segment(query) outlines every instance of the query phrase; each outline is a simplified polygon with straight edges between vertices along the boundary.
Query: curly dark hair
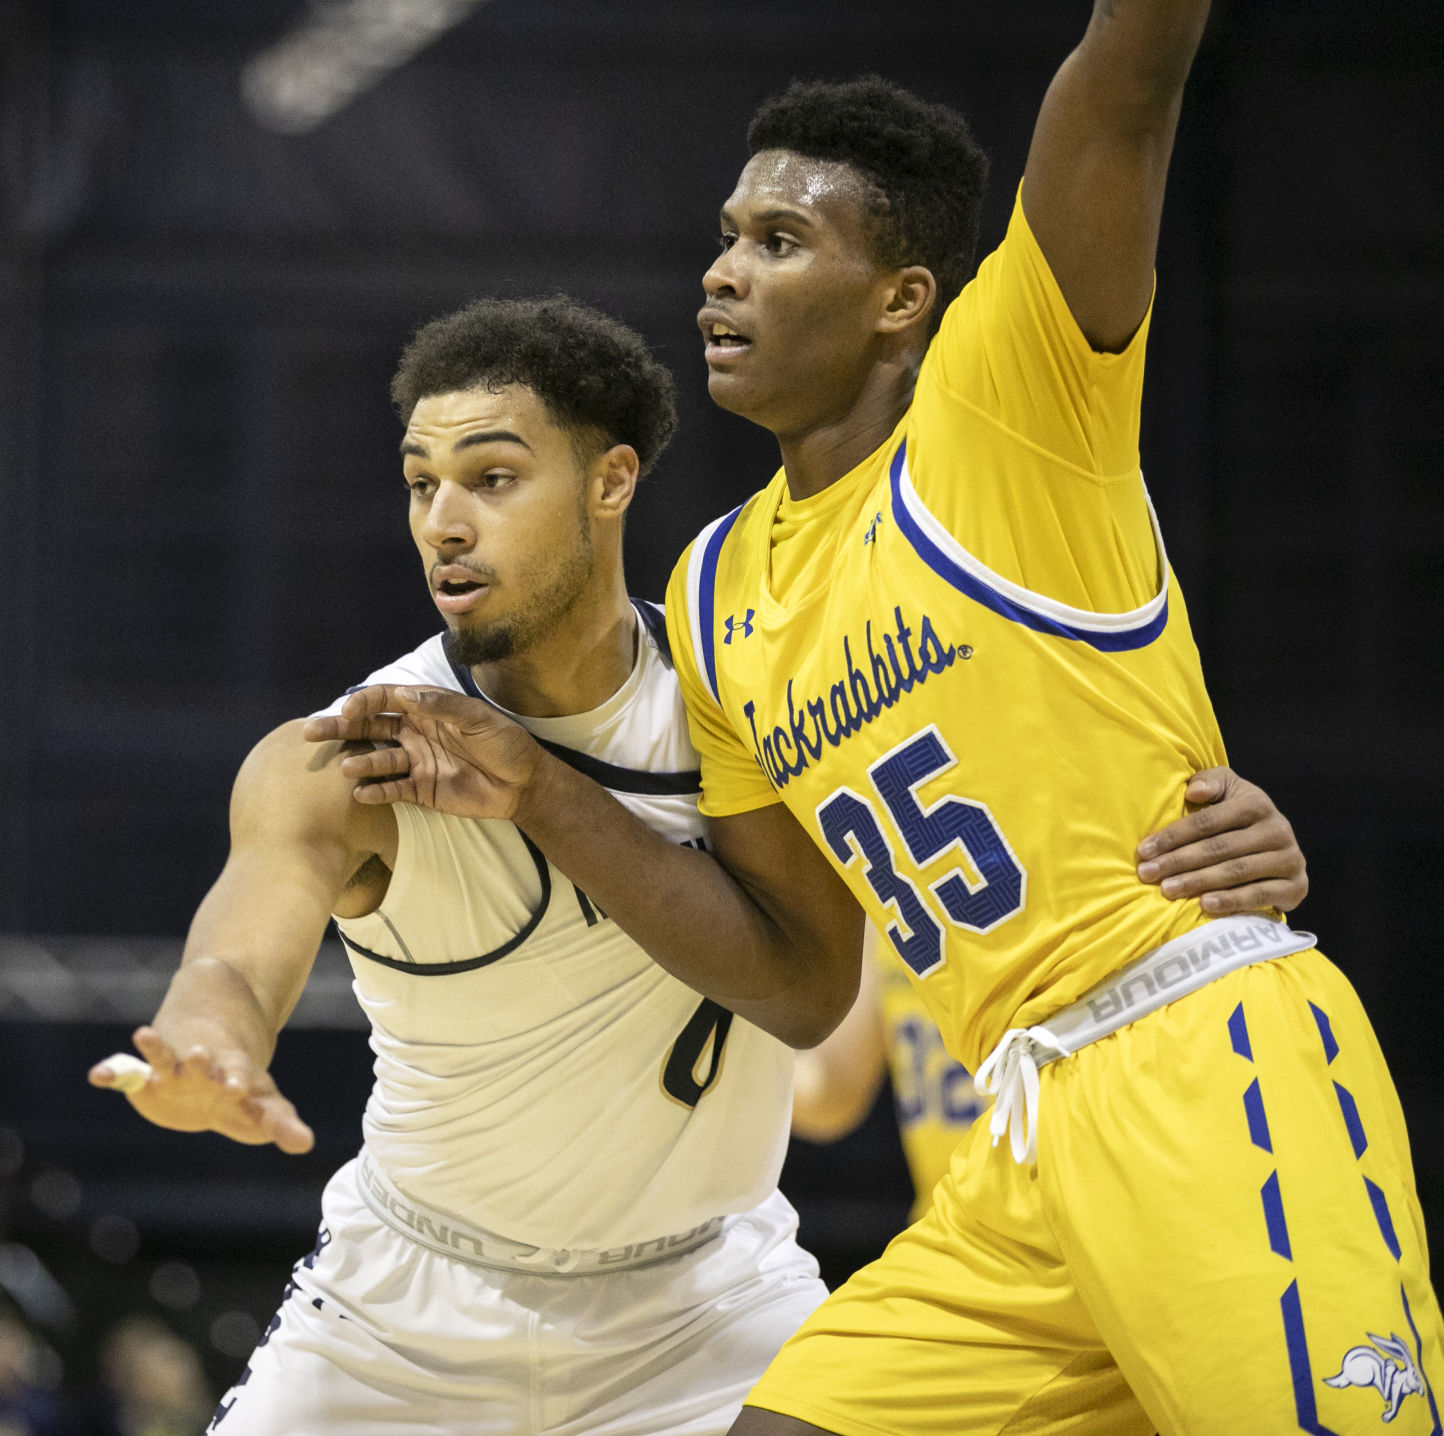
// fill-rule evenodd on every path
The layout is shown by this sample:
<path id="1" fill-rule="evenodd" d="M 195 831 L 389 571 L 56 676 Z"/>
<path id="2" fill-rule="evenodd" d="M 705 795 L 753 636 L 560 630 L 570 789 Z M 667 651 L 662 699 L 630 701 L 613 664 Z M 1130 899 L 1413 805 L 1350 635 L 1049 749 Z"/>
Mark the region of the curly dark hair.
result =
<path id="1" fill-rule="evenodd" d="M 763 103 L 751 121 L 747 137 L 749 155 L 771 149 L 788 150 L 811 158 L 848 163 L 872 183 L 875 199 L 870 209 L 876 260 L 887 268 L 920 263 L 932 272 L 939 288 L 932 324 L 972 276 L 981 208 L 987 182 L 988 160 L 961 114 L 943 105 L 929 103 L 875 74 L 846 82 L 794 81 L 785 92 Z"/>
<path id="2" fill-rule="evenodd" d="M 420 399 L 444 393 L 517 384 L 530 388 L 543 402 L 554 421 L 571 432 L 580 457 L 587 458 L 619 442 L 631 445 L 645 475 L 663 451 L 676 430 L 675 390 L 671 373 L 654 358 L 641 336 L 614 318 L 564 295 L 530 299 L 481 299 L 421 327 L 404 351 L 389 391 L 404 424 Z"/>

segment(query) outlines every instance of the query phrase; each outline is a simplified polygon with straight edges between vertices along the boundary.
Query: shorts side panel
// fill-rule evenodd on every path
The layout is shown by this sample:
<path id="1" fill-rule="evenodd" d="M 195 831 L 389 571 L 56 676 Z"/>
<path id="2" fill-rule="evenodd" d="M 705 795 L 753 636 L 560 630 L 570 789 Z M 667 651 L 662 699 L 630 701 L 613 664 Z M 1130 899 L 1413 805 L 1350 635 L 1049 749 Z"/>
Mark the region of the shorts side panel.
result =
<path id="1" fill-rule="evenodd" d="M 1440 1328 L 1400 1107 L 1368 1022 L 1349 984 L 1321 954 L 1308 952 L 1240 970 L 1044 1071 L 1038 1170 L 1061 1247 L 1104 1339 L 1164 1436 L 1225 1430 L 1351 1432 L 1372 1429 L 1387 1409 L 1379 1390 L 1328 1385 L 1372 1332 L 1408 1348 L 1407 1360 L 1375 1347 L 1373 1358 L 1354 1355 L 1354 1367 L 1398 1388 L 1417 1370 L 1420 1389 L 1402 1398 L 1390 1428 L 1393 1433 L 1437 1433 Z"/>

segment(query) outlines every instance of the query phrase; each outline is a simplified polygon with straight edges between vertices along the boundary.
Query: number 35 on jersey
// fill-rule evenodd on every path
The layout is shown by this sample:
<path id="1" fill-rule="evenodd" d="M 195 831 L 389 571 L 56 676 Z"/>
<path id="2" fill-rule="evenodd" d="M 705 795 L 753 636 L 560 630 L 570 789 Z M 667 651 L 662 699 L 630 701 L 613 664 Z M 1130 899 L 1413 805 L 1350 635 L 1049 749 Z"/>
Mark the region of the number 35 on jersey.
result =
<path id="1" fill-rule="evenodd" d="M 890 915 L 884 929 L 904 963 L 921 978 L 943 963 L 945 924 L 985 934 L 1022 910 L 1026 899 L 1026 873 L 985 804 L 951 794 L 924 808 L 916 792 L 922 785 L 954 767 L 957 761 L 934 724 L 927 726 L 872 763 L 867 770 L 872 792 L 864 796 L 843 785 L 817 806 L 816 817 L 826 845 L 844 868 L 861 861 L 868 885 Z M 952 864 L 935 871 L 950 856 Z"/>

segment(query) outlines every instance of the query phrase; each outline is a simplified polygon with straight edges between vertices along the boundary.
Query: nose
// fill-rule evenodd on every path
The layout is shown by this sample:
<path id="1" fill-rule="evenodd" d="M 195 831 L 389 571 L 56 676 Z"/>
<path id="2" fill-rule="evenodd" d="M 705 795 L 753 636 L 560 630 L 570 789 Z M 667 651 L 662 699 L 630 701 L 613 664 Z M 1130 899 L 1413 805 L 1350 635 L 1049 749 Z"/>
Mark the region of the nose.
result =
<path id="1" fill-rule="evenodd" d="M 748 285 L 746 266 L 742 253 L 742 244 L 738 242 L 719 252 L 703 277 L 703 288 L 708 298 L 728 297 L 741 298 L 745 297 Z"/>
<path id="2" fill-rule="evenodd" d="M 463 485 L 443 481 L 438 487 L 427 509 L 420 533 L 423 541 L 437 551 L 455 552 L 468 550 L 475 545 L 477 536 L 470 510 L 470 495 Z"/>

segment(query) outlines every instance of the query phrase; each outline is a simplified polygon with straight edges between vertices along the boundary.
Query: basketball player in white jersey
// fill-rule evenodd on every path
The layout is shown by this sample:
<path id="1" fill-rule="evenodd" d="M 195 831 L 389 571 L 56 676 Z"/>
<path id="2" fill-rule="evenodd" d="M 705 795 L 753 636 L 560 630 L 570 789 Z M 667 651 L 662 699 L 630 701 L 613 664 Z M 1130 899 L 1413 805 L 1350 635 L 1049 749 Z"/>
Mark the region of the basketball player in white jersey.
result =
<path id="1" fill-rule="evenodd" d="M 573 1436 L 723 1433 L 773 1353 L 826 1293 L 776 1185 L 787 1137 L 793 1055 L 782 1043 L 667 976 L 512 825 L 356 804 L 339 769 L 342 746 L 306 744 L 296 721 L 265 737 L 244 763 L 233 792 L 231 857 L 195 917 L 180 968 L 154 1021 L 135 1041 L 156 1074 L 129 1100 L 157 1124 L 304 1151 L 313 1138 L 266 1074 L 277 1035 L 301 992 L 326 925 L 334 913 L 372 1029 L 376 1079 L 364 1119 L 364 1150 L 327 1185 L 319 1247 L 300 1264 L 272 1325 L 212 1422 L 220 1436 L 390 1436 L 398 1432 Z M 675 428 L 671 380 L 631 330 L 567 300 L 480 304 L 423 329 L 405 356 L 394 389 L 408 423 L 403 450 L 413 533 L 449 630 L 371 677 L 483 694 L 674 842 L 699 844 L 698 775 L 658 608 L 628 601 L 621 573 L 621 521 L 639 478 Z"/>
<path id="2" fill-rule="evenodd" d="M 298 998 L 326 923 L 335 914 L 371 1025 L 377 1080 L 364 1117 L 364 1150 L 327 1185 L 319 1246 L 300 1263 L 271 1327 L 211 1424 L 221 1436 L 545 1433 L 549 1436 L 694 1436 L 725 1431 L 775 1350 L 825 1294 L 776 1183 L 787 1132 L 793 1058 L 781 1041 L 666 975 L 510 821 L 449 818 L 421 806 L 357 804 L 340 743 L 308 744 L 297 721 L 266 737 L 246 760 L 234 788 L 231 857 L 195 917 L 181 966 L 154 1022 L 134 1039 L 153 1072 L 129 1100 L 154 1123 L 304 1151 L 312 1136 L 266 1072 L 278 1033 Z M 448 630 L 366 680 L 484 697 L 569 768 L 590 776 L 672 843 L 702 847 L 697 767 L 658 609 L 628 601 L 621 571 L 621 523 L 639 477 L 655 460 L 674 428 L 670 380 L 631 331 L 569 301 L 480 303 L 420 331 L 392 387 L 407 427 L 402 449 L 413 533 Z M 801 829 L 768 845 L 782 893 L 768 941 L 801 945 L 857 942 L 850 923 L 831 927 L 838 882 Z M 122 1064 L 109 1060 L 91 1070 L 96 1085 L 114 1085 Z"/>

